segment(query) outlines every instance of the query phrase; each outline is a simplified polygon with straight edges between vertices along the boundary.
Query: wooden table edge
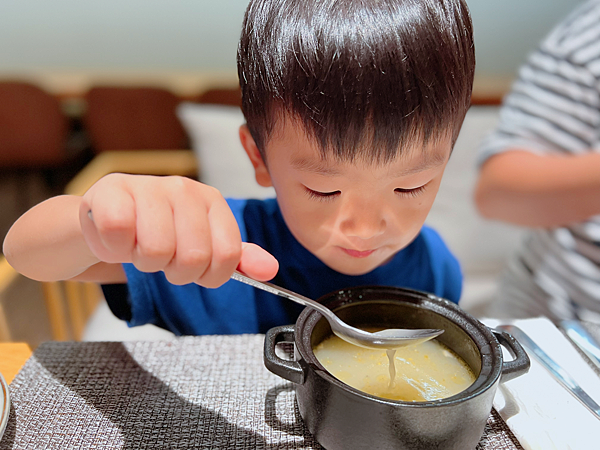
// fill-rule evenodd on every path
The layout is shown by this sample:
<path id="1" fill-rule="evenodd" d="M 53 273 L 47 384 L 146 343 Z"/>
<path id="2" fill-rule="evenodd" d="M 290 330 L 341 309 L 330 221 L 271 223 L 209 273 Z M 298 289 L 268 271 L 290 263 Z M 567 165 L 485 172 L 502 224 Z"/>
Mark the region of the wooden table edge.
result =
<path id="1" fill-rule="evenodd" d="M 32 354 L 31 348 L 25 343 L 0 343 L 0 371 L 8 384 L 11 383 L 19 371 Z"/>

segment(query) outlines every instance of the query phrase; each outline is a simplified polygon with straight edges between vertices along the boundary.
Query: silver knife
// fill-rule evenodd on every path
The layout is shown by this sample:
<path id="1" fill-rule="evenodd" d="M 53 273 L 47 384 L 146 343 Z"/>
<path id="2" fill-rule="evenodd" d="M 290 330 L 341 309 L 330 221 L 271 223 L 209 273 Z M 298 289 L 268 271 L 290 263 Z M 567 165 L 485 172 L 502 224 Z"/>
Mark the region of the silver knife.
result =
<path id="1" fill-rule="evenodd" d="M 589 410 L 596 418 L 600 419 L 600 407 L 581 387 L 567 372 L 548 355 L 522 330 L 516 326 L 512 325 L 499 325 L 497 329 L 508 332 L 522 344 L 529 352 L 560 384 Z"/>
<path id="2" fill-rule="evenodd" d="M 581 324 L 580 322 L 573 320 L 562 320 L 560 325 L 568 336 L 590 360 L 595 365 L 598 370 L 600 370 L 600 348 L 593 338 Z"/>

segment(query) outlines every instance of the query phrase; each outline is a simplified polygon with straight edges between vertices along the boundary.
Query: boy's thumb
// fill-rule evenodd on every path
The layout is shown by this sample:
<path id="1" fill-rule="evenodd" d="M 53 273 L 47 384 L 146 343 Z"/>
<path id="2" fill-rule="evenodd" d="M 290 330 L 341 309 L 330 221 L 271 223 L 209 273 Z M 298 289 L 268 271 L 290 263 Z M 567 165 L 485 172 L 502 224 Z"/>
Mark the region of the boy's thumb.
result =
<path id="1" fill-rule="evenodd" d="M 249 243 L 242 243 L 242 254 L 240 262 L 238 266 L 238 270 L 250 277 L 260 281 L 267 281 L 272 279 L 277 273 L 279 266 L 278 261 L 268 252 L 255 244 Z"/>

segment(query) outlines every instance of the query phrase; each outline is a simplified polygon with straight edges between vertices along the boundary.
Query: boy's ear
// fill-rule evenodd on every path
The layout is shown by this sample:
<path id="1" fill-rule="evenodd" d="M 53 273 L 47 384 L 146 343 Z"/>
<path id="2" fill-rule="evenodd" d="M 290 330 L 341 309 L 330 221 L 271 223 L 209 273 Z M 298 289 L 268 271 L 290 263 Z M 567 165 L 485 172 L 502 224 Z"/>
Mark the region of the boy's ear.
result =
<path id="1" fill-rule="evenodd" d="M 272 185 L 271 179 L 266 165 L 249 131 L 248 127 L 244 124 L 239 129 L 239 135 L 241 143 L 245 150 L 254 168 L 256 181 L 259 185 L 265 187 L 271 187 Z"/>

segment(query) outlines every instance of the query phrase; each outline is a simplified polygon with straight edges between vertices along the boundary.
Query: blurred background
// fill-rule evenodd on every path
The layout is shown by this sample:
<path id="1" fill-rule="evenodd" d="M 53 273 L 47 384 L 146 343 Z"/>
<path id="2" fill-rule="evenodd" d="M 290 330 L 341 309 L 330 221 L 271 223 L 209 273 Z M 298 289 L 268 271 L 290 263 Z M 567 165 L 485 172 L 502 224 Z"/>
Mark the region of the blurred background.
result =
<path id="1" fill-rule="evenodd" d="M 13 221 L 31 206 L 52 195 L 84 188 L 91 178 L 69 188 L 69 183 L 102 153 L 156 150 L 188 150 L 171 172 L 212 180 L 211 184 L 227 186 L 230 179 L 213 177 L 232 156 L 209 153 L 206 130 L 213 131 L 223 124 L 222 132 L 231 134 L 240 123 L 239 111 L 233 112 L 217 125 L 209 121 L 224 111 L 208 110 L 209 119 L 192 114 L 207 112 L 176 109 L 182 104 L 225 104 L 235 109 L 237 80 L 235 56 L 239 31 L 247 0 L 51 0 L 1 0 L 0 5 L 0 238 L 4 236 Z M 582 1 L 572 0 L 467 0 L 474 23 L 477 65 L 473 104 L 479 109 L 470 112 L 456 150 L 445 190 L 429 220 L 438 227 L 464 265 L 466 279 L 465 304 L 473 310 L 490 298 L 495 277 L 520 231 L 478 219 L 471 204 L 470 191 L 475 178 L 474 153 L 478 140 L 495 125 L 498 105 L 523 61 L 552 27 Z M 70 323 L 75 315 L 87 318 L 96 305 L 91 301 L 88 313 L 72 311 L 68 300 L 61 307 L 46 288 L 15 275 L 6 267 L 0 278 L 0 327 L 5 327 L 4 338 L 28 342 L 33 347 L 47 339 L 81 339 L 89 336 Z M 139 153 L 144 161 L 124 158 L 122 154 L 89 178 L 107 171 L 164 172 L 165 164 L 158 154 Z M 66 325 L 53 317 L 62 310 Z M 70 328 L 69 333 L 57 333 L 58 326 Z M 190 154 L 202 169 L 197 174 Z M 214 146 L 222 137 L 209 136 Z"/>
<path id="2" fill-rule="evenodd" d="M 87 0 L 3 0 L 0 5 L 0 74 L 4 77 L 17 76 L 35 80 L 52 93 L 63 95 L 76 94 L 87 88 L 90 80 L 111 80 L 115 77 L 169 83 L 178 94 L 189 95 L 204 87 L 208 75 L 212 81 L 223 77 L 229 81 L 235 78 L 235 54 L 240 27 L 247 0 L 175 0 L 105 0 L 98 2 Z M 508 0 L 499 1 L 468 0 L 474 24 L 476 43 L 478 84 L 496 92 L 500 88 L 495 82 L 505 85 L 528 53 L 558 20 L 580 3 L 576 0 Z"/>

